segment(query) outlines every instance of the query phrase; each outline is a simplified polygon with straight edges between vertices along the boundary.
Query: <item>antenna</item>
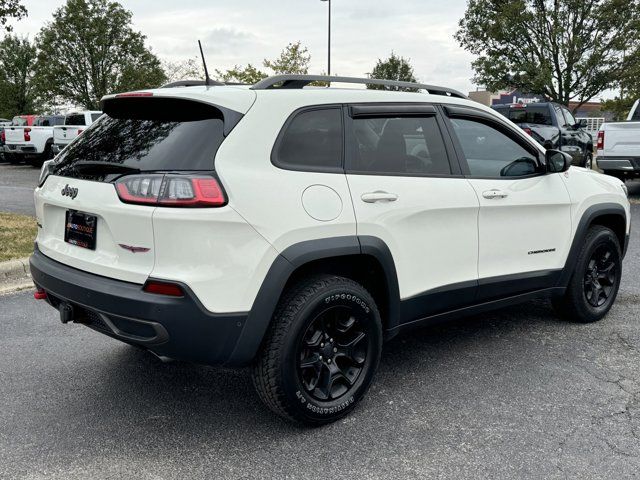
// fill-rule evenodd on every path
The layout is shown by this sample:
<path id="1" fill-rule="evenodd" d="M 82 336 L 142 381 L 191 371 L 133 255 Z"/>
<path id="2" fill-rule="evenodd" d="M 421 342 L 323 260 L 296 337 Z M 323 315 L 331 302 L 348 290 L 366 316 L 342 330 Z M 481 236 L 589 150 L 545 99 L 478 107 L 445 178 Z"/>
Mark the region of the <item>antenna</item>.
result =
<path id="1" fill-rule="evenodd" d="M 200 51 L 204 69 L 205 75 L 205 85 L 209 87 L 212 83 L 211 79 L 208 72 L 207 66 L 203 52 L 203 51 L 200 39 L 199 41 L 198 39 L 198 43 Z"/>

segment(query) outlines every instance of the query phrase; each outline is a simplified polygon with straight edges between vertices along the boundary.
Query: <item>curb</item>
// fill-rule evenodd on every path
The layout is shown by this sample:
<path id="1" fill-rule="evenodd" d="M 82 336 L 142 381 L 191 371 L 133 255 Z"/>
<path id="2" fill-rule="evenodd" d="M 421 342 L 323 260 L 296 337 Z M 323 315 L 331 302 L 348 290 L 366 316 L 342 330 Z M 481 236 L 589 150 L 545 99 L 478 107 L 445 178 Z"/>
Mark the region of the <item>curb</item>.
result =
<path id="1" fill-rule="evenodd" d="M 25 288 L 32 284 L 29 268 L 29 258 L 25 256 L 25 258 L 0 262 L 0 292 L 5 293 L 11 291 Z"/>

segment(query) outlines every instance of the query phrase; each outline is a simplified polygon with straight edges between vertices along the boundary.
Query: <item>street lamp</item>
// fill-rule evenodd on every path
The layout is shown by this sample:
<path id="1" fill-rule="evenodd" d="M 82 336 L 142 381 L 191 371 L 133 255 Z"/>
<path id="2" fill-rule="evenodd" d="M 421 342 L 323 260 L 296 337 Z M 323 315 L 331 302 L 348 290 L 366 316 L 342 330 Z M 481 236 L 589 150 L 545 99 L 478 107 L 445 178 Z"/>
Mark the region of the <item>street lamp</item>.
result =
<path id="1" fill-rule="evenodd" d="M 323 2 L 327 2 L 328 4 L 328 50 L 327 71 L 327 75 L 330 76 L 331 74 L 331 0 L 320 0 Z"/>

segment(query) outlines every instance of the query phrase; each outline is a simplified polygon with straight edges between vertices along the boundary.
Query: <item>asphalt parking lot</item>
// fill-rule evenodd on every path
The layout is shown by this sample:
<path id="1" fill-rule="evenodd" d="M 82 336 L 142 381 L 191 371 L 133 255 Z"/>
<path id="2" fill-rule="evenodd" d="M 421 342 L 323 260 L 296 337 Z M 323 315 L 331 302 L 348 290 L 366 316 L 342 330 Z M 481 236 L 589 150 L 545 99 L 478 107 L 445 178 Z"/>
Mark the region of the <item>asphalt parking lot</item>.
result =
<path id="1" fill-rule="evenodd" d="M 62 325 L 53 309 L 26 292 L 0 296 L 0 478 L 106 479 L 263 478 L 291 479 L 346 478 L 453 478 L 515 479 L 520 478 L 638 478 L 640 471 L 640 237 L 634 229 L 618 301 L 604 321 L 590 325 L 567 324 L 556 319 L 547 302 L 538 301 L 400 337 L 386 345 L 378 377 L 368 396 L 350 418 L 317 430 L 300 429 L 277 418 L 262 407 L 246 371 L 211 368 L 182 363 L 162 363 L 153 356 L 77 325 Z M 0 210 L 5 210 L 5 196 L 15 194 L 12 188 L 33 172 L 29 167 L 0 167 Z M 633 205 L 633 223 L 640 226 L 640 205 Z M 628 184 L 636 199 L 640 198 L 640 182 Z"/>
<path id="2" fill-rule="evenodd" d="M 39 170 L 29 165 L 22 164 L 18 165 L 13 165 L 0 161 L 0 211 L 17 213 L 35 216 L 35 210 L 33 198 L 33 190 L 37 186 L 39 174 Z"/>

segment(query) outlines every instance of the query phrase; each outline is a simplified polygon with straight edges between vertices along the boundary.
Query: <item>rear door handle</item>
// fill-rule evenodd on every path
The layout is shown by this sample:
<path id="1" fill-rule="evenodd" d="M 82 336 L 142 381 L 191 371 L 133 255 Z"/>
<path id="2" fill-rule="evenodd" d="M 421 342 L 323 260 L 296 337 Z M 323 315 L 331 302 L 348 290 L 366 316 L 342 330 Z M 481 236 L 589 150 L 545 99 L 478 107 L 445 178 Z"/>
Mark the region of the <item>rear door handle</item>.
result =
<path id="1" fill-rule="evenodd" d="M 398 195 L 382 191 L 371 192 L 362 194 L 361 198 L 365 203 L 388 202 L 392 202 L 398 200 Z"/>
<path id="2" fill-rule="evenodd" d="M 499 199 L 508 197 L 508 193 L 498 189 L 494 189 L 483 192 L 483 197 L 487 199 Z"/>

